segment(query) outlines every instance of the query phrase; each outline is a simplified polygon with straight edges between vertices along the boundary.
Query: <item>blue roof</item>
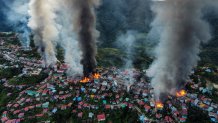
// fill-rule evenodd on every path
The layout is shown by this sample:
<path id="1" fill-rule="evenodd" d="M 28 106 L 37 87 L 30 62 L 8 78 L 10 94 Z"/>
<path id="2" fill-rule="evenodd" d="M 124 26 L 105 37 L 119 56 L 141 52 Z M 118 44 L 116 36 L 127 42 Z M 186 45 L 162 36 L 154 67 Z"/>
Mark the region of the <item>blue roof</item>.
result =
<path id="1" fill-rule="evenodd" d="M 79 102 L 83 100 L 82 99 L 81 97 L 77 97 L 77 101 Z"/>
<path id="2" fill-rule="evenodd" d="M 211 118 L 212 123 L 213 122 L 214 122 L 218 121 L 214 118 Z"/>
<path id="3" fill-rule="evenodd" d="M 86 89 L 82 87 L 81 90 L 83 93 Z"/>
<path id="4" fill-rule="evenodd" d="M 57 108 L 55 108 L 51 111 L 54 113 L 58 112 L 57 111 Z"/>
<path id="5" fill-rule="evenodd" d="M 139 119 L 141 120 L 139 121 L 144 121 L 145 117 L 144 115 L 141 115 Z"/>

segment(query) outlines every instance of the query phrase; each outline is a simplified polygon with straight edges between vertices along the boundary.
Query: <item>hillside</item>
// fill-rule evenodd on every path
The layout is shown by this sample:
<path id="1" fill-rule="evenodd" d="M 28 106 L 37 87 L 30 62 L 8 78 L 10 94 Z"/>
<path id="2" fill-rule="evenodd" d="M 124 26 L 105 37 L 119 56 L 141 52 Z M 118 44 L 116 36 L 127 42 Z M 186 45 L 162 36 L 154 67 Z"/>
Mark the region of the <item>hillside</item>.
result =
<path id="1" fill-rule="evenodd" d="M 217 12 L 216 12 L 213 10 L 208 10 L 206 13 L 205 19 L 208 21 L 211 26 L 212 37 L 211 41 L 207 44 L 205 44 L 203 45 L 203 49 L 201 55 L 200 55 L 202 60 L 201 63 L 202 64 L 209 63 L 213 64 L 218 65 L 218 19 Z"/>

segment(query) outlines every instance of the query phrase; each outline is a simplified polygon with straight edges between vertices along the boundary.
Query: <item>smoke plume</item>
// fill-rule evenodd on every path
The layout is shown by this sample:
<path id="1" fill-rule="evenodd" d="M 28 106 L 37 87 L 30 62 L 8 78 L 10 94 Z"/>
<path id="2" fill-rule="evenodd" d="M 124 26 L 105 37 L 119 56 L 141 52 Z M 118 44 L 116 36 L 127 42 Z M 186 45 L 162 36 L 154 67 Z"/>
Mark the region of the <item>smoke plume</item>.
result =
<path id="1" fill-rule="evenodd" d="M 197 0 L 167 0 L 163 1 L 155 1 L 153 4 L 152 9 L 156 16 L 152 24 L 153 29 L 161 26 L 160 42 L 157 47 L 155 52 L 156 58 L 154 62 L 150 67 L 148 71 L 148 76 L 152 77 L 152 85 L 155 91 L 155 99 L 161 99 L 161 94 L 175 94 L 176 89 L 181 89 L 188 78 L 190 74 L 193 67 L 197 65 L 197 61 L 199 60 L 200 44 L 202 43 L 206 43 L 211 37 L 210 33 L 209 26 L 202 18 L 202 9 L 204 6 L 213 1 Z"/>
<path id="2" fill-rule="evenodd" d="M 134 46 L 133 48 L 134 44 L 135 44 L 137 31 L 130 30 L 129 29 L 126 33 L 119 36 L 117 41 L 116 44 L 117 46 L 123 50 L 126 54 L 125 63 L 124 68 L 130 69 L 128 68 L 133 68 L 133 62 L 134 56 L 133 58 Z"/>
<path id="3" fill-rule="evenodd" d="M 124 60 L 125 63 L 124 68 L 128 74 L 126 74 L 126 80 L 124 80 L 125 84 L 127 87 L 127 91 L 129 91 L 129 87 L 133 84 L 134 84 L 133 70 L 134 66 L 133 67 L 133 62 L 134 56 L 133 58 L 134 46 L 133 48 L 134 44 L 135 44 L 137 31 L 130 30 L 129 29 L 126 33 L 119 36 L 117 41 L 116 44 L 116 45 L 124 51 L 126 55 L 126 58 Z"/>
<path id="4" fill-rule="evenodd" d="M 57 25 L 55 21 L 56 17 L 56 13 L 55 12 L 57 5 L 57 3 L 53 0 L 31 0 L 29 4 L 29 10 L 30 20 L 28 24 L 28 25 L 32 30 L 34 35 L 34 39 L 35 43 L 38 48 L 40 53 L 44 60 L 46 66 L 53 65 L 55 64 L 57 60 L 55 54 L 56 56 L 55 50 L 56 42 L 58 34 Z"/>
<path id="5" fill-rule="evenodd" d="M 59 2 L 60 7 L 58 11 L 59 12 L 58 16 L 60 17 L 56 19 L 60 26 L 59 28 L 60 36 L 60 38 L 61 38 L 59 43 L 63 48 L 65 53 L 64 56 L 65 60 L 64 60 L 69 66 L 68 73 L 70 76 L 79 75 L 77 74 L 82 75 L 83 71 L 83 68 L 81 64 L 80 65 L 81 57 L 81 51 L 79 47 L 78 37 L 75 31 L 74 32 L 74 28 L 75 26 L 71 23 L 75 23 L 75 11 L 71 8 L 75 8 L 73 6 L 73 0 L 58 0 Z"/>
<path id="6" fill-rule="evenodd" d="M 21 43 L 21 45 L 25 48 L 29 48 L 30 42 L 30 30 L 27 25 L 28 23 L 29 16 L 27 11 L 28 9 L 28 0 L 21 0 L 17 1 L 3 1 L 6 6 L 3 10 L 4 14 L 5 14 L 7 19 L 6 23 L 12 27 L 14 31 L 18 33 L 18 37 Z"/>
<path id="7" fill-rule="evenodd" d="M 96 25 L 96 17 L 94 8 L 98 6 L 100 1 L 98 0 L 74 0 L 73 7 L 74 12 L 76 16 L 75 15 L 75 19 L 74 28 L 78 35 L 79 45 L 81 49 L 82 53 L 82 56 L 81 63 L 83 66 L 83 72 L 85 76 L 86 76 L 95 71 L 96 65 L 96 49 L 97 49 L 96 45 L 96 41 L 99 35 L 97 30 L 95 29 Z"/>

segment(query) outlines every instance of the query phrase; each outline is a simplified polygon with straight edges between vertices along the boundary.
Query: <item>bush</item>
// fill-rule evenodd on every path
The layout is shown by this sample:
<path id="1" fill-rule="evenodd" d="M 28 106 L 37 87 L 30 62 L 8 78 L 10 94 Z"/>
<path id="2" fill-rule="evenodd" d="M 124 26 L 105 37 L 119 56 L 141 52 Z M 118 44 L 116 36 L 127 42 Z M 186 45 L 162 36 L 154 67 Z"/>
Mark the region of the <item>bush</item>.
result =
<path id="1" fill-rule="evenodd" d="M 15 77 L 9 80 L 9 83 L 12 84 L 18 85 L 29 84 L 34 84 L 39 83 L 44 80 L 44 79 L 48 77 L 48 74 L 44 73 L 41 74 L 37 76 L 32 76 L 24 77 L 26 76 L 20 77 Z"/>
<path id="2" fill-rule="evenodd" d="M 20 68 L 9 68 L 7 69 L 0 69 L 0 79 L 6 78 L 9 79 L 7 78 L 12 78 L 12 77 L 17 75 L 21 73 L 22 71 L 22 69 Z"/>
<path id="3" fill-rule="evenodd" d="M 197 107 L 189 105 L 188 112 L 188 114 L 187 123 L 210 123 L 210 119 L 207 113 L 207 112 L 204 111 Z"/>

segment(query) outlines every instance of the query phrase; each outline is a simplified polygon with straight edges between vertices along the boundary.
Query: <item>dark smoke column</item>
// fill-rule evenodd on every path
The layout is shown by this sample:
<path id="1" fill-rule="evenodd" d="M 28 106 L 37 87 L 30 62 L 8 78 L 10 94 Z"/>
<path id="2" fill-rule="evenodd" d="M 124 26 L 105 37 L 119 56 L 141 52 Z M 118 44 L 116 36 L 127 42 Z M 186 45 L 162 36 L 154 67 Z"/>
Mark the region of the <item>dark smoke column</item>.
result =
<path id="1" fill-rule="evenodd" d="M 96 42 L 98 33 L 96 29 L 95 30 L 96 24 L 96 16 L 94 10 L 95 6 L 97 6 L 99 2 L 98 0 L 76 0 L 76 2 L 75 6 L 77 6 L 78 12 L 78 21 L 76 27 L 78 30 L 78 38 L 81 50 L 82 50 L 82 58 L 81 63 L 83 66 L 83 70 L 84 76 L 87 76 L 95 71 L 96 65 L 96 55 L 97 49 Z"/>

